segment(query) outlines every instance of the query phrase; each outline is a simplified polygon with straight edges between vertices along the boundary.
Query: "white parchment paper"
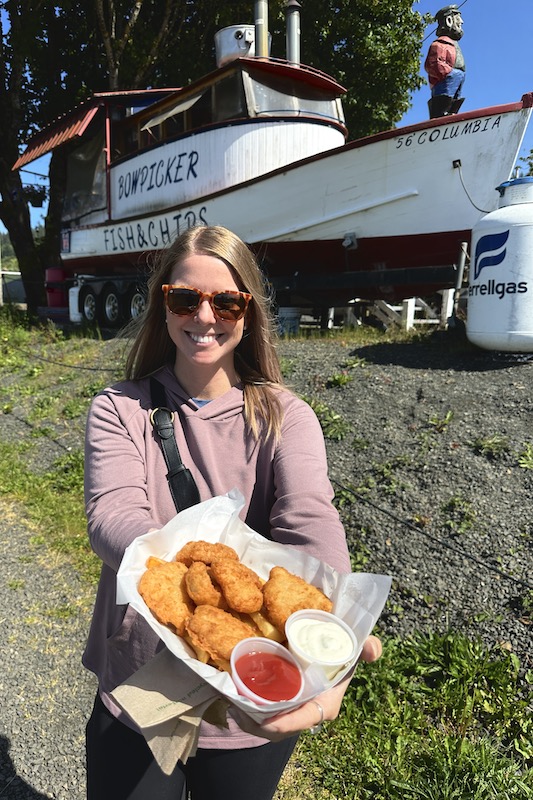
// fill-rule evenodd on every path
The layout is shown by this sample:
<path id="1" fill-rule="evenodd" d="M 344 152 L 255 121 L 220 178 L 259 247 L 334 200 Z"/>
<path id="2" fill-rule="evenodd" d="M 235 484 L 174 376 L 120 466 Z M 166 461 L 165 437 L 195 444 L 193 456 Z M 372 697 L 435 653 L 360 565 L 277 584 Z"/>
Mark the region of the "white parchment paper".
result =
<path id="1" fill-rule="evenodd" d="M 226 495 L 216 497 L 180 512 L 160 530 L 148 533 L 134 540 L 125 552 L 117 577 L 117 604 L 129 603 L 148 623 L 174 655 L 186 663 L 199 677 L 257 721 L 302 704 L 327 688 L 312 668 L 306 673 L 304 693 L 297 702 L 283 702 L 260 706 L 238 694 L 230 675 L 198 661 L 185 641 L 157 621 L 138 592 L 138 583 L 146 568 L 146 560 L 151 555 L 170 561 L 187 541 L 202 539 L 209 542 L 221 542 L 234 548 L 243 562 L 266 581 L 273 566 L 281 566 L 321 589 L 333 601 L 333 612 L 345 621 L 353 631 L 359 644 L 355 660 L 359 657 L 362 644 L 373 628 L 385 604 L 391 585 L 391 576 L 364 573 L 340 574 L 324 563 L 292 547 L 275 543 L 256 533 L 239 518 L 239 512 L 245 503 L 240 491 L 234 489 Z M 353 666 L 353 661 L 334 679 L 337 683 Z"/>

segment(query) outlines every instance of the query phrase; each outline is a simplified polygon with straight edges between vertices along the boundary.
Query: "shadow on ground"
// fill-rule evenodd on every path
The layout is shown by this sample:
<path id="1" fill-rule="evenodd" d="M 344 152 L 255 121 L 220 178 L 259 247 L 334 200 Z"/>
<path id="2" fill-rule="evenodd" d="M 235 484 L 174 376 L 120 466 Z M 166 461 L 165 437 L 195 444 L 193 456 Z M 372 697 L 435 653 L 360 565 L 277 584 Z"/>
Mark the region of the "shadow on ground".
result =
<path id="1" fill-rule="evenodd" d="M 413 341 L 372 344 L 359 347 L 352 351 L 351 355 L 364 358 L 366 362 L 378 365 L 395 365 L 413 369 L 466 371 L 473 372 L 486 372 L 518 366 L 529 363 L 533 360 L 533 353 L 511 353 L 482 350 L 469 343 L 464 334 L 463 329 L 455 330 L 439 331 L 419 342 Z"/>
<path id="2" fill-rule="evenodd" d="M 9 755 L 10 741 L 5 737 L 0 735 L 0 797 L 11 798 L 18 800 L 48 800 L 47 796 L 37 791 L 22 779 L 17 773 Z"/>

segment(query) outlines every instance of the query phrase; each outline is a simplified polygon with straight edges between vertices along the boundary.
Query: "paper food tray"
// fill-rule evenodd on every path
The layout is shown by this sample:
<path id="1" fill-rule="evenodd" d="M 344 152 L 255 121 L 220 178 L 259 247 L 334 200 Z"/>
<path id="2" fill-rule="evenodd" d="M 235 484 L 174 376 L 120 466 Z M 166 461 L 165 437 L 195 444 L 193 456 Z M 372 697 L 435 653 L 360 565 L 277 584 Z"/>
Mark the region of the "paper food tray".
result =
<path id="1" fill-rule="evenodd" d="M 391 585 L 391 577 L 366 573 L 340 574 L 324 563 L 290 546 L 275 543 L 256 533 L 238 517 L 245 500 L 237 489 L 225 495 L 216 497 L 180 512 L 161 529 L 136 538 L 125 551 L 117 577 L 117 604 L 130 604 L 148 623 L 174 655 L 183 661 L 206 682 L 257 721 L 302 704 L 324 690 L 324 686 L 317 683 L 312 669 L 306 676 L 304 694 L 295 702 L 283 702 L 260 706 L 238 694 L 230 675 L 198 661 L 185 641 L 155 619 L 137 590 L 139 581 L 146 568 L 146 560 L 151 555 L 170 561 L 186 542 L 200 539 L 210 542 L 221 542 L 234 548 L 243 562 L 266 581 L 273 566 L 281 566 L 321 589 L 333 601 L 333 612 L 340 617 L 353 629 L 359 645 L 355 661 L 359 656 L 362 644 L 373 628 L 385 604 Z M 353 665 L 353 661 L 334 681 L 338 683 Z"/>

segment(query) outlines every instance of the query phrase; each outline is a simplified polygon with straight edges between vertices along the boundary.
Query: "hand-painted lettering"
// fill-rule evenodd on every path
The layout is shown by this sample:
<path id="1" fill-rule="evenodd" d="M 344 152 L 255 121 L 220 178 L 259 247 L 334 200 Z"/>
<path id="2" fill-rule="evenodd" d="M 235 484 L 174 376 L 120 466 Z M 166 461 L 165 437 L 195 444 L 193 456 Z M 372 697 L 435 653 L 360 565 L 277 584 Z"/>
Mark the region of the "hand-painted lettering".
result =
<path id="1" fill-rule="evenodd" d="M 183 166 L 182 163 L 183 158 L 186 156 L 186 153 L 180 153 L 178 156 L 178 162 L 175 169 L 174 178 L 174 183 L 182 182 L 183 178 L 179 176 Z"/>
<path id="2" fill-rule="evenodd" d="M 191 151 L 189 154 L 189 165 L 187 175 L 187 181 L 191 176 L 197 179 L 198 175 L 195 169 L 199 159 L 199 155 L 197 151 Z"/>
<path id="3" fill-rule="evenodd" d="M 157 247 L 158 243 L 157 237 L 155 233 L 155 224 L 153 220 L 150 220 L 148 227 L 148 239 L 150 243 L 153 247 Z"/>
<path id="4" fill-rule="evenodd" d="M 128 171 L 117 176 L 118 201 L 124 199 L 167 186 L 198 178 L 199 153 L 195 150 L 191 150 L 174 155 Z"/>
<path id="5" fill-rule="evenodd" d="M 147 166 L 143 166 L 141 170 L 141 172 L 140 191 L 144 191 L 144 186 L 148 178 L 149 170 Z"/>
<path id="6" fill-rule="evenodd" d="M 140 249 L 145 248 L 148 243 L 144 231 L 143 226 L 139 223 L 137 223 L 137 243 Z"/>
<path id="7" fill-rule="evenodd" d="M 147 219 L 137 223 L 134 227 L 131 223 L 113 226 L 103 229 L 103 243 L 105 252 L 127 251 L 132 252 L 159 249 L 167 245 L 184 230 L 199 224 L 208 225 L 207 212 L 207 207 L 203 206 L 196 210 L 188 210 L 183 213 L 178 213 L 172 216 L 163 216 Z"/>
<path id="8" fill-rule="evenodd" d="M 163 218 L 159 220 L 160 234 L 162 244 L 169 244 L 171 240 L 171 237 L 169 223 L 167 218 Z"/>
<path id="9" fill-rule="evenodd" d="M 165 172 L 165 185 L 172 184 L 172 180 L 171 171 L 174 164 L 176 160 L 175 156 L 170 159 L 167 159 L 167 162 Z"/>
<path id="10" fill-rule="evenodd" d="M 430 129 L 426 129 L 417 134 L 401 135 L 396 138 L 395 143 L 395 148 L 398 149 L 409 147 L 413 145 L 423 145 L 429 143 L 454 139 L 460 136 L 478 134 L 499 127 L 502 119 L 501 115 L 497 117 L 488 117 L 481 119 L 470 120 L 462 123 L 455 122 L 445 126 L 434 127 Z"/>

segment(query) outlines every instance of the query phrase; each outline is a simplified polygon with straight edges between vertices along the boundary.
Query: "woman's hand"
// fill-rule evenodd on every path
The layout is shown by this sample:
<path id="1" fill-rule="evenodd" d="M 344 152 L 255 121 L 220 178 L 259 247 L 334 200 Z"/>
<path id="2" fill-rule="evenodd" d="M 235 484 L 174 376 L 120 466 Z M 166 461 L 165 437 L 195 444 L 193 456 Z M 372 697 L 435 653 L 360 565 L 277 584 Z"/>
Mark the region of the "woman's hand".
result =
<path id="1" fill-rule="evenodd" d="M 382 654 L 382 644 L 380 638 L 370 635 L 365 641 L 362 648 L 360 659 L 367 663 L 370 663 L 379 659 Z"/>
<path id="2" fill-rule="evenodd" d="M 243 730 L 254 735 L 273 741 L 278 741 L 301 731 L 318 725 L 327 720 L 333 720 L 338 716 L 344 695 L 353 676 L 353 669 L 349 674 L 338 684 L 292 711 L 277 715 L 269 718 L 260 724 L 255 722 L 236 707 L 232 707 L 232 715 Z M 381 656 L 382 650 L 381 640 L 374 636 L 370 636 L 364 643 L 361 654 L 360 659 L 368 663 L 375 661 Z"/>

